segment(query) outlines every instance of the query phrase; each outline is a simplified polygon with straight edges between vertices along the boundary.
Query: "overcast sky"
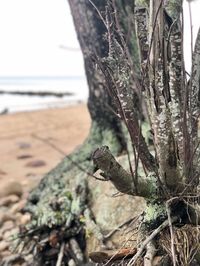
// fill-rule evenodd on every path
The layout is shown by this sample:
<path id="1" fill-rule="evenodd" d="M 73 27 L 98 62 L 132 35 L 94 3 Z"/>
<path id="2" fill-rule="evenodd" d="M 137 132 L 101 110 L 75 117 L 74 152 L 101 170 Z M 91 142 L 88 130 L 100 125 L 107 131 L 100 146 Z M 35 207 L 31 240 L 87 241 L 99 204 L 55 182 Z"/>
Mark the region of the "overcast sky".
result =
<path id="1" fill-rule="evenodd" d="M 76 37 L 68 5 L 66 0 L 0 0 L 0 77 L 5 76 L 80 76 L 84 75 L 82 57 Z M 196 0 L 193 6 L 194 36 L 197 31 L 200 20 L 200 0 Z M 186 12 L 185 18 L 186 20 L 185 24 L 187 41 L 185 45 L 187 53 L 186 64 L 189 67 L 189 61 L 188 56 L 190 52 L 190 31 L 188 27 L 189 17 Z M 74 49 L 67 50 L 61 47 L 70 47 Z"/>
<path id="2" fill-rule="evenodd" d="M 80 75 L 84 75 L 81 51 L 80 51 L 68 5 L 67 0 L 0 0 L 0 76 L 59 76 Z M 72 47 L 73 49 L 67 50 L 62 48 L 63 46 Z"/>

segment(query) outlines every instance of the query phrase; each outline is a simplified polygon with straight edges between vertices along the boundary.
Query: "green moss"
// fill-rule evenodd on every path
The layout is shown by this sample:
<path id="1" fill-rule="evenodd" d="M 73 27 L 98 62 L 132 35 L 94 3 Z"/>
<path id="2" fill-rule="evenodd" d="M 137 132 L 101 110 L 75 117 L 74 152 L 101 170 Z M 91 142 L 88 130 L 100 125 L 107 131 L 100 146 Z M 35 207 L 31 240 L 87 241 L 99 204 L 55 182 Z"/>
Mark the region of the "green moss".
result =
<path id="1" fill-rule="evenodd" d="M 135 0 L 135 6 L 140 7 L 148 7 L 149 6 L 149 2 L 151 1 L 147 0 Z"/>
<path id="2" fill-rule="evenodd" d="M 144 226 L 145 230 L 150 230 L 157 227 L 161 222 L 165 220 L 167 216 L 166 211 L 166 206 L 161 203 L 149 203 L 151 202 L 147 203 L 147 207 L 145 211 L 144 220 Z"/>
<path id="3" fill-rule="evenodd" d="M 151 137 L 150 128 L 151 130 L 150 124 L 146 121 L 142 123 L 142 133 L 145 139 L 146 143 L 149 143 L 149 141 Z"/>
<path id="4" fill-rule="evenodd" d="M 94 234 L 91 230 L 87 229 L 85 231 L 85 235 L 86 239 L 88 239 L 94 235 Z"/>
<path id="5" fill-rule="evenodd" d="M 155 173 L 151 173 L 146 177 L 144 177 L 144 172 L 142 168 L 143 167 L 139 167 L 138 175 L 141 176 L 143 176 L 145 180 L 145 185 L 140 185 L 140 189 L 139 193 L 140 195 L 144 195 L 144 197 L 150 201 L 157 201 L 160 195 L 158 190 L 157 179 L 155 175 Z"/>

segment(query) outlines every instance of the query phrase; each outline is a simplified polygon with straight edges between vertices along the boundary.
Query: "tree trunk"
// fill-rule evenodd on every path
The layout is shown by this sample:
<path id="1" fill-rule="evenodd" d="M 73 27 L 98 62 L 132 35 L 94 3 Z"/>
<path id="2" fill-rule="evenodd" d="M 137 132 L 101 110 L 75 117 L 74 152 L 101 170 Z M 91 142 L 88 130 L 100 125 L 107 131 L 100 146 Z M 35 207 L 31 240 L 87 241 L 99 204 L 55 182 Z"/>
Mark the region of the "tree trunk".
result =
<path id="1" fill-rule="evenodd" d="M 104 145 L 108 146 L 114 155 L 119 155 L 126 147 L 125 137 L 123 127 L 116 114 L 114 104 L 111 100 L 110 94 L 106 84 L 104 75 L 96 67 L 94 61 L 96 57 L 103 58 L 108 56 L 109 48 L 109 43 L 106 37 L 107 30 L 98 12 L 105 12 L 106 0 L 92 2 L 84 0 L 69 0 L 71 10 L 80 44 L 83 54 L 86 74 L 88 83 L 89 91 L 88 107 L 92 122 L 90 132 L 88 137 L 80 148 L 68 156 L 54 169 L 47 174 L 36 188 L 31 192 L 25 209 L 32 214 L 32 221 L 25 233 L 21 234 L 20 242 L 25 246 L 29 244 L 36 254 L 34 261 L 35 265 L 56 265 L 57 257 L 62 244 L 69 245 L 72 255 L 64 255 L 63 260 L 67 266 L 71 258 L 78 265 L 82 265 L 86 259 L 84 255 L 79 259 L 76 253 L 77 250 L 70 244 L 70 239 L 74 238 L 81 252 L 85 249 L 86 241 L 85 236 L 87 229 L 86 223 L 94 232 L 95 237 L 103 246 L 104 238 L 90 210 L 93 194 L 88 187 L 88 172 L 93 173 L 95 169 L 91 160 L 91 155 L 94 150 L 100 146 Z M 123 25 L 124 32 L 127 34 L 127 38 L 134 40 L 134 34 L 128 33 L 133 25 L 127 13 L 133 11 L 132 1 L 118 1 L 117 6 L 123 9 L 120 20 Z M 132 41 L 130 44 L 130 53 L 135 54 L 135 48 Z M 124 220 L 118 215 L 115 227 Z M 105 199 L 105 207 L 110 200 L 110 196 Z M 128 214 L 127 219 L 133 216 L 128 208 Z M 135 213 L 138 213 L 144 204 L 142 201 L 141 205 Z M 55 244 L 50 243 L 53 236 L 55 240 Z M 134 202 L 130 196 L 126 200 Z M 83 215 L 85 223 L 80 220 Z M 35 236 L 37 239 L 37 245 L 35 245 Z M 124 209 L 126 209 L 126 203 L 124 203 Z M 134 60 L 137 61 L 137 55 Z M 96 190 L 92 188 L 93 192 Z"/>
<path id="2" fill-rule="evenodd" d="M 82 265 L 86 260 L 84 251 L 89 245 L 87 237 L 93 240 L 93 248 L 103 248 L 105 249 L 89 254 L 93 261 L 113 265 L 118 265 L 117 259 L 135 255 L 122 265 L 141 265 L 141 258 L 145 265 L 188 265 L 199 251 L 198 245 L 200 237 L 195 235 L 199 224 L 199 196 L 196 187 L 199 183 L 199 142 L 198 131 L 199 107 L 199 71 L 197 66 L 199 61 L 199 33 L 194 51 L 192 73 L 190 82 L 186 83 L 183 55 L 182 34 L 183 30 L 181 16 L 182 1 L 152 1 L 136 0 L 138 7 L 134 10 L 133 1 L 115 0 L 69 0 L 70 5 L 78 37 L 84 57 L 85 68 L 89 86 L 88 106 L 92 120 L 91 130 L 88 138 L 80 149 L 69 156 L 43 179 L 38 187 L 32 192 L 26 207 L 32 214 L 32 225 L 21 234 L 23 244 L 29 244 L 34 251 L 39 265 L 61 265 L 62 260 L 64 265 Z M 136 220 L 131 217 L 132 211 L 135 207 L 133 196 L 144 197 L 148 202 L 138 230 L 140 243 L 133 245 L 134 240 L 130 235 L 131 247 L 118 235 L 117 241 L 111 237 L 126 224 L 130 231 L 132 222 Z M 112 155 L 118 155 L 127 145 L 124 139 L 125 135 L 118 117 L 122 120 L 129 134 L 133 150 L 134 165 L 129 156 L 129 174 L 126 160 L 122 160 L 122 164 Z M 153 136 L 153 147 L 149 146 L 141 125 L 143 100 L 145 103 L 148 119 Z M 90 156 L 93 151 L 92 158 L 97 167 L 101 170 L 95 178 L 110 182 L 98 191 L 100 186 L 92 185 L 87 172 L 94 172 Z M 109 205 L 104 196 L 112 191 L 114 187 L 108 187 L 111 182 L 119 193 L 127 194 L 123 199 L 114 199 L 115 205 Z M 140 57 L 140 67 L 138 68 L 138 58 L 133 48 L 135 43 L 134 16 L 136 23 L 137 38 Z M 120 217 L 117 230 L 111 231 L 117 226 L 111 226 L 112 222 Z M 115 254 L 104 248 L 114 246 L 118 249 Z M 163 258 L 155 264 L 156 253 Z M 144 208 L 144 201 L 136 205 Z M 126 244 L 126 249 L 121 253 L 122 245 Z M 127 221 L 122 220 L 128 211 Z M 101 218 L 109 215 L 110 220 Z M 98 206 L 94 207 L 93 198 Z M 121 213 L 117 212 L 122 206 Z"/>
<path id="3" fill-rule="evenodd" d="M 38 205 L 38 201 L 41 201 L 41 193 L 47 197 L 49 191 L 55 190 L 57 194 L 57 184 L 62 182 L 63 175 L 67 172 L 75 168 L 82 168 L 93 173 L 93 167 L 90 159 L 91 155 L 95 148 L 103 144 L 108 145 L 115 155 L 119 154 L 125 147 L 125 143 L 121 124 L 114 111 L 113 104 L 109 95 L 105 87 L 106 86 L 103 74 L 99 73 L 95 67 L 92 58 L 96 53 L 103 58 L 108 54 L 108 42 L 105 37 L 106 31 L 105 27 L 97 12 L 89 1 L 84 0 L 80 1 L 69 1 L 78 37 L 84 57 L 85 70 L 88 83 L 89 91 L 88 107 L 92 122 L 89 135 L 82 147 L 68 156 L 52 171 L 42 180 L 38 188 L 35 189 L 31 194 L 27 208 L 31 210 L 32 208 L 31 204 Z M 105 8 L 105 1 L 101 1 L 98 5 L 99 9 Z M 56 186 L 54 189 L 53 187 L 56 182 Z"/>

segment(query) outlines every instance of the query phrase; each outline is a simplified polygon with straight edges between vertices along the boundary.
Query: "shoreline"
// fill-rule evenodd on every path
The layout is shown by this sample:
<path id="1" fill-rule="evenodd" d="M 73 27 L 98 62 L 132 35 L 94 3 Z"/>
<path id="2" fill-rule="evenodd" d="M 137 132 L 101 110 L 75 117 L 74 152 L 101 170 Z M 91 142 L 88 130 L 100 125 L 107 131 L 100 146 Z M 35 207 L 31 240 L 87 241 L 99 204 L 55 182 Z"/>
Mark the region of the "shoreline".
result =
<path id="1" fill-rule="evenodd" d="M 31 112 L 50 109 L 65 108 L 69 107 L 67 106 L 72 106 L 81 104 L 85 104 L 85 106 L 87 102 L 87 98 L 83 99 L 76 98 L 76 95 L 69 96 L 65 96 L 58 99 L 57 97 L 53 96 L 47 96 L 43 97 L 37 96 L 28 96 L 14 95 L 16 96 L 11 95 L 1 95 L 1 99 L 3 103 L 4 101 L 4 105 L 0 107 L 0 115 L 17 113 L 26 112 Z M 11 100 L 18 103 L 19 104 L 8 104 L 10 103 L 6 104 L 5 103 L 9 101 L 8 98 L 10 97 L 14 98 Z M 22 104 L 21 106 L 19 101 L 21 100 Z M 32 98 L 34 99 L 29 99 Z"/>

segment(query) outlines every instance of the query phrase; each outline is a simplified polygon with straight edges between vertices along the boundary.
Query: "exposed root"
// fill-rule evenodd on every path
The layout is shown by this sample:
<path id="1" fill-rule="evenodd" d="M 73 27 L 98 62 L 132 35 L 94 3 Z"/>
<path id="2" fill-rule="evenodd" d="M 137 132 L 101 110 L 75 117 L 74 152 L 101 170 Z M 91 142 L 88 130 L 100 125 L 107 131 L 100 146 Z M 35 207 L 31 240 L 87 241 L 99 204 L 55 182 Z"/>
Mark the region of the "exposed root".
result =
<path id="1" fill-rule="evenodd" d="M 135 264 L 137 260 L 142 254 L 148 244 L 159 234 L 162 230 L 168 226 L 169 226 L 169 221 L 167 220 L 165 220 L 162 224 L 151 233 L 141 244 L 139 249 L 138 250 L 136 254 L 130 261 L 128 264 L 128 266 L 135 265 Z M 179 218 L 175 217 L 172 217 L 171 220 L 173 222 L 174 222 Z"/>
<path id="2" fill-rule="evenodd" d="M 75 238 L 71 238 L 69 241 L 70 248 L 72 251 L 74 256 L 77 260 L 77 261 L 81 263 L 82 262 L 84 261 L 84 256 L 82 250 L 81 250 L 79 245 L 76 239 Z"/>
<path id="3" fill-rule="evenodd" d="M 153 240 L 149 242 L 146 247 L 146 253 L 144 257 L 144 266 L 151 266 L 153 262 L 153 260 L 157 251 Z"/>
<path id="4" fill-rule="evenodd" d="M 61 266 L 64 254 L 64 249 L 65 245 L 64 241 L 61 245 L 59 253 L 58 258 L 56 265 L 57 266 Z"/>

